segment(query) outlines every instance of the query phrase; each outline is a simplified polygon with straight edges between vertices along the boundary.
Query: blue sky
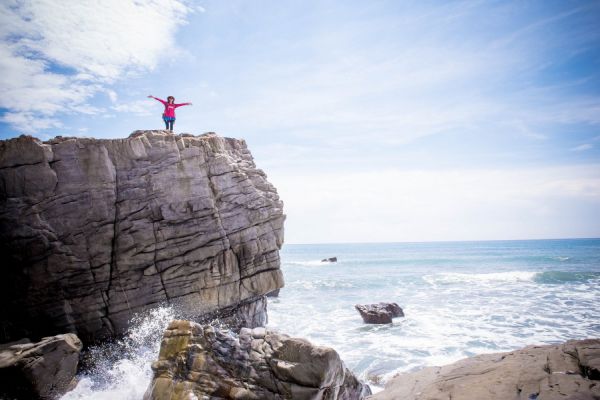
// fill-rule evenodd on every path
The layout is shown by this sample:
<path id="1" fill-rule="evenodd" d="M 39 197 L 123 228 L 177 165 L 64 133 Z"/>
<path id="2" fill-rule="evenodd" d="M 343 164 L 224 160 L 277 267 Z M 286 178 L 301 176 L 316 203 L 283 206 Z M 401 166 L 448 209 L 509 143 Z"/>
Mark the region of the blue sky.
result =
<path id="1" fill-rule="evenodd" d="M 260 167 L 265 170 L 286 203 L 288 243 L 496 239 L 600 236 L 600 51 L 600 1 L 367 1 L 197 1 L 154 0 L 143 3 L 108 0 L 101 2 L 7 1 L 0 6 L 0 83 L 5 94 L 0 101 L 0 139 L 27 133 L 44 139 L 56 136 L 124 137 L 136 129 L 162 128 L 161 105 L 145 97 L 174 95 L 178 101 L 193 101 L 193 107 L 179 109 L 176 131 L 200 134 L 207 131 L 246 139 Z"/>

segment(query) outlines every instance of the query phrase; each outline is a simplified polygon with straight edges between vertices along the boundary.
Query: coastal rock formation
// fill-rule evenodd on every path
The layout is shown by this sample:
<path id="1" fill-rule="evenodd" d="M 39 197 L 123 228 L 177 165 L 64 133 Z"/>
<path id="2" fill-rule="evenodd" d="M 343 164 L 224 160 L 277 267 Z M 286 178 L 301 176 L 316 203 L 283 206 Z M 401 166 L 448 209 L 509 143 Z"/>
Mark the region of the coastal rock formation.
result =
<path id="1" fill-rule="evenodd" d="M 170 134 L 165 131 L 138 131 L 125 139 L 56 138 L 47 142 L 24 136 L 0 142 L 0 256 L 4 266 L 0 289 L 1 342 L 25 337 L 38 337 L 65 332 L 76 333 L 86 343 L 124 332 L 133 314 L 160 303 L 174 304 L 188 317 L 217 316 L 251 327 L 261 325 L 266 321 L 266 294 L 284 286 L 278 253 L 283 241 L 283 220 L 282 203 L 263 171 L 256 167 L 244 141 L 207 134 L 199 136 Z"/>
<path id="2" fill-rule="evenodd" d="M 590 339 L 578 341 L 569 341 L 561 345 L 541 346 L 531 346 L 514 352 L 482 355 L 462 360 L 447 366 L 426 368 L 418 372 L 400 375 L 394 378 L 386 385 L 385 390 L 371 397 L 374 400 L 390 400 L 395 399 L 418 400 L 450 399 L 457 400 L 570 400 L 589 400 L 600 399 L 600 339 Z"/>
<path id="3" fill-rule="evenodd" d="M 172 322 L 164 334 L 158 361 L 153 364 L 154 378 L 145 395 L 144 400 L 169 400 L 195 398 L 228 399 L 254 399 L 266 400 L 287 399 L 358 400 L 371 393 L 368 386 L 362 384 L 344 365 L 335 351 L 331 348 L 314 346 L 304 339 L 293 338 L 262 328 L 242 328 L 239 335 L 208 325 L 200 325 L 189 321 L 177 320 Z"/>
<path id="4" fill-rule="evenodd" d="M 376 303 L 378 304 L 356 305 L 354 306 L 359 312 L 365 323 L 372 324 L 383 324 L 392 323 L 392 319 L 396 317 L 403 317 L 404 315 L 403 311 L 397 303 Z"/>
<path id="5" fill-rule="evenodd" d="M 43 338 L 39 343 L 31 343 L 27 340 L 22 340 L 18 342 L 5 344 L 0 349 L 0 398 L 34 399 L 53 400 L 59 397 L 74 385 L 74 380 L 79 360 L 79 354 L 82 348 L 82 342 L 72 333 Z"/>
<path id="6" fill-rule="evenodd" d="M 321 260 L 321 262 L 337 262 L 337 257 L 329 257 L 331 258 L 326 258 Z"/>

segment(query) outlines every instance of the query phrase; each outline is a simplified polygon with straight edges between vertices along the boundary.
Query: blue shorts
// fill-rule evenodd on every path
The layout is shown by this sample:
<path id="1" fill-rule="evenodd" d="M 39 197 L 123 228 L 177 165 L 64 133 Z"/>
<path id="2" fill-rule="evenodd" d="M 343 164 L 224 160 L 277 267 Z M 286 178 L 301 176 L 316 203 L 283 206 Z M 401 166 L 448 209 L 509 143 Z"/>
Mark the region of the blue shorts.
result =
<path id="1" fill-rule="evenodd" d="M 168 122 L 175 121 L 175 117 L 169 117 L 163 116 L 163 120 L 166 122 Z"/>

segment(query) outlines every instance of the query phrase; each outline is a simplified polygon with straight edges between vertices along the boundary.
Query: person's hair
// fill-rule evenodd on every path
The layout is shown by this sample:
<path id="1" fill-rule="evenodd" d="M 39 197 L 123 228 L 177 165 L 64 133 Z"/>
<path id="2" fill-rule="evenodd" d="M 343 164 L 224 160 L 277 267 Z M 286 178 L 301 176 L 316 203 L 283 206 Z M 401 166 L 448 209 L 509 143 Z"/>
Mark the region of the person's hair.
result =
<path id="1" fill-rule="evenodd" d="M 168 96 L 167 99 L 168 102 L 171 98 L 172 99 L 174 103 L 175 98 L 172 96 Z"/>

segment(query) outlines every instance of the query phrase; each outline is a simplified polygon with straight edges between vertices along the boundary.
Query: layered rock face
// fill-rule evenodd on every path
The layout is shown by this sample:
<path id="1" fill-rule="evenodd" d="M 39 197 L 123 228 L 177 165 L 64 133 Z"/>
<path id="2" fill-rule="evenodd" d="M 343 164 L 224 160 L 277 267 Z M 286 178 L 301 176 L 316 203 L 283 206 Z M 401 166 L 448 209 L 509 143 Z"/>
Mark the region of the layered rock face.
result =
<path id="1" fill-rule="evenodd" d="M 79 354 L 82 348 L 82 344 L 74 334 L 66 334 L 43 338 L 39 343 L 31 343 L 26 340 L 15 343 L 4 344 L 0 350 L 0 398 L 7 399 L 31 399 L 54 400 L 63 394 L 75 384 L 74 379 L 79 359 Z"/>
<path id="2" fill-rule="evenodd" d="M 412 400 L 436 400 L 441 399 L 464 400 L 587 400 L 600 399 L 600 339 L 589 339 L 578 341 L 570 341 L 561 345 L 545 346 L 531 346 L 514 352 L 482 355 L 466 359 L 444 367 L 430 367 L 414 373 L 400 375 L 394 378 L 386 385 L 385 390 L 371 397 L 375 400 L 401 399 Z"/>
<path id="3" fill-rule="evenodd" d="M 282 202 L 262 171 L 256 167 L 244 141 L 207 134 L 199 136 L 169 134 L 164 131 L 138 131 L 126 139 L 104 140 L 77 138 L 59 138 L 43 143 L 29 136 L 0 142 L 0 255 L 4 266 L 0 289 L 1 341 L 69 332 L 77 333 L 86 343 L 126 331 L 128 319 L 135 313 L 163 302 L 174 304 L 191 317 L 218 316 L 236 319 L 244 326 L 259 326 L 266 321 L 266 294 L 283 286 L 278 250 L 283 243 L 283 221 Z"/>
<path id="4" fill-rule="evenodd" d="M 311 345 L 308 341 L 294 338 L 261 328 L 249 329 L 243 328 L 238 335 L 207 325 L 203 326 L 192 322 L 177 320 L 172 322 L 164 334 L 158 361 L 153 364 L 154 378 L 143 399 L 150 400 L 205 399 L 249 399 L 264 400 L 287 399 L 358 400 L 371 393 L 368 386 L 361 384 L 357 379 L 344 365 L 333 349 Z"/>

